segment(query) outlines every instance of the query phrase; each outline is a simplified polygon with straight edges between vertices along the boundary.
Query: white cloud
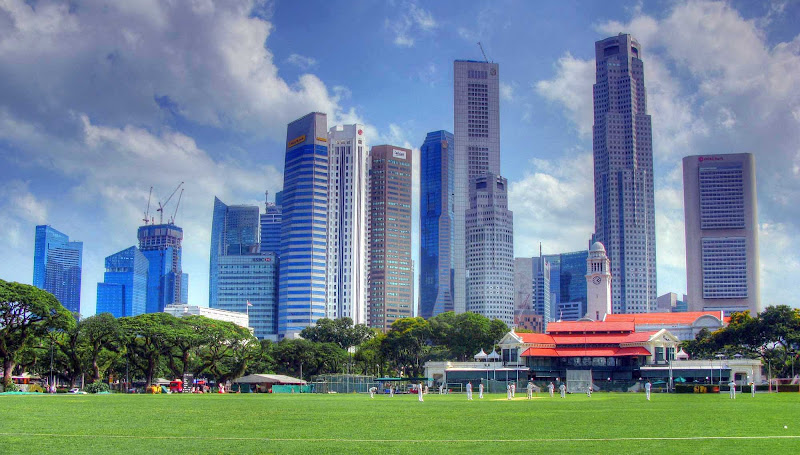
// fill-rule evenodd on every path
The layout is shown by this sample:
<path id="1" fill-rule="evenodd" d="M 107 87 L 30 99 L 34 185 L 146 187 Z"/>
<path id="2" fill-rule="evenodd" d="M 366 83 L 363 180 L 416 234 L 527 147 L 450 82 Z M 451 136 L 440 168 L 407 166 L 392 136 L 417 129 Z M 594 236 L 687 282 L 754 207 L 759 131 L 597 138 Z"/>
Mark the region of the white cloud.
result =
<path id="1" fill-rule="evenodd" d="M 296 66 L 302 70 L 306 71 L 316 66 L 317 62 L 314 58 L 308 57 L 293 53 L 287 58 L 287 62 Z"/>
<path id="2" fill-rule="evenodd" d="M 593 103 L 592 88 L 594 81 L 594 60 L 585 60 L 573 57 L 570 53 L 567 53 L 556 62 L 556 76 L 551 80 L 544 80 L 536 82 L 534 86 L 537 93 L 549 101 L 563 105 L 569 118 L 582 136 L 588 136 L 592 130 L 593 118 L 592 101 Z"/>
<path id="3" fill-rule="evenodd" d="M 514 96 L 515 84 L 508 84 L 500 81 L 499 90 L 501 99 L 507 101 L 514 101 Z"/>
<path id="4" fill-rule="evenodd" d="M 394 17 L 385 19 L 385 26 L 393 33 L 394 37 L 393 41 L 396 46 L 401 47 L 413 47 L 416 42 L 416 38 L 422 34 L 428 34 L 434 31 L 438 27 L 438 23 L 433 16 L 431 12 L 421 8 L 415 1 L 408 1 L 402 3 L 398 8 L 403 12 Z"/>
<path id="5" fill-rule="evenodd" d="M 533 170 L 519 180 L 510 182 L 509 193 L 509 208 L 514 212 L 515 256 L 522 257 L 538 255 L 538 243 L 543 241 L 543 249 L 546 254 L 586 249 L 593 229 L 594 219 L 593 189 L 591 177 L 586 177 L 593 175 L 591 154 L 584 152 L 568 152 L 566 157 L 556 160 L 533 159 L 529 162 Z"/>

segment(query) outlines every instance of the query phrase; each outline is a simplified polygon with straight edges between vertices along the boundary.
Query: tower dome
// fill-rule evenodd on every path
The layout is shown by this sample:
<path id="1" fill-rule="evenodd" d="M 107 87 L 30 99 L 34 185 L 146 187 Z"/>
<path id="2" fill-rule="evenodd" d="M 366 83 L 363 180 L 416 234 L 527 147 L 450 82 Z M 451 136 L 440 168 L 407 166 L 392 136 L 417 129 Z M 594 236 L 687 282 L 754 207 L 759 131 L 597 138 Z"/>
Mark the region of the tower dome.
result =
<path id="1" fill-rule="evenodd" d="M 605 252 L 606 251 L 604 245 L 600 242 L 596 242 L 591 246 L 590 251 L 601 251 Z"/>

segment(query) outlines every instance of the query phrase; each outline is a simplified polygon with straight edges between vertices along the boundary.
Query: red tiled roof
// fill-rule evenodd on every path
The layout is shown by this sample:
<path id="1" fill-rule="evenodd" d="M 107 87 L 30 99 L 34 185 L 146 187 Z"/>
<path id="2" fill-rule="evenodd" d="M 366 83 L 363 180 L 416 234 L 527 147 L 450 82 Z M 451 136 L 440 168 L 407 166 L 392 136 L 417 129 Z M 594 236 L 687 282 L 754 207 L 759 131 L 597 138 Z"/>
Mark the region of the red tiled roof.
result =
<path id="1" fill-rule="evenodd" d="M 518 333 L 517 335 L 522 339 L 523 343 L 554 344 L 553 337 L 547 334 L 537 333 Z"/>
<path id="2" fill-rule="evenodd" d="M 691 324 L 701 317 L 707 315 L 720 319 L 720 311 L 700 311 L 698 312 L 677 312 L 625 314 L 608 314 L 605 318 L 605 322 L 632 322 L 636 324 Z M 727 323 L 730 318 L 723 318 L 723 321 Z"/>
<path id="3" fill-rule="evenodd" d="M 553 342 L 558 345 L 593 344 L 614 344 L 627 343 L 646 342 L 657 332 L 652 331 L 648 332 L 638 332 L 618 334 L 556 334 L 552 335 Z"/>
<path id="4" fill-rule="evenodd" d="M 525 357 L 611 357 L 634 356 L 643 356 L 650 355 L 649 351 L 642 347 L 629 347 L 625 348 L 605 347 L 592 347 L 584 348 L 573 347 L 569 348 L 560 348 L 556 349 L 546 348 L 529 348 L 520 356 Z"/>
<path id="5" fill-rule="evenodd" d="M 620 348 L 616 354 L 616 356 L 625 356 L 642 355 L 647 356 L 652 354 L 645 348 L 643 347 L 623 347 L 625 348 Z"/>
<path id="6" fill-rule="evenodd" d="M 578 332 L 582 333 L 591 332 L 599 333 L 618 332 L 633 332 L 635 328 L 633 322 L 615 322 L 593 321 L 576 321 L 574 322 L 552 322 L 547 325 L 547 333 L 550 334 L 570 332 L 574 333 Z"/>

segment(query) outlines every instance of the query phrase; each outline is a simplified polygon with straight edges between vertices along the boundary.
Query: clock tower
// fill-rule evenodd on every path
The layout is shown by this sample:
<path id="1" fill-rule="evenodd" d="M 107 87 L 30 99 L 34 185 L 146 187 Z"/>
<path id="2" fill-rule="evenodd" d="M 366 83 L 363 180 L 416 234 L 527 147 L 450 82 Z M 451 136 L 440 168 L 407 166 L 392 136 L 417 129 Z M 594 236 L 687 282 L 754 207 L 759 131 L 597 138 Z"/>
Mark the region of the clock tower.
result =
<path id="1" fill-rule="evenodd" d="M 610 261 L 607 256 L 605 248 L 601 242 L 595 242 L 590 249 L 587 260 L 587 311 L 585 318 L 593 320 L 602 321 L 606 314 L 612 313 L 611 292 L 611 284 Z"/>

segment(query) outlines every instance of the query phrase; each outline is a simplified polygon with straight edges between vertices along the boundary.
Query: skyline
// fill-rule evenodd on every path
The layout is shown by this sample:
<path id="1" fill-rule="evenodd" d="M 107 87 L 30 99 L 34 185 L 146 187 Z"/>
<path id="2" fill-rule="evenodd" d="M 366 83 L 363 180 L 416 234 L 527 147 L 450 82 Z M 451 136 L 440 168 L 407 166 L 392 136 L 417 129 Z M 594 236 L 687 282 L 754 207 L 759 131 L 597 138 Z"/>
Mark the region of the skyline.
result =
<path id="1" fill-rule="evenodd" d="M 213 195 L 236 204 L 263 204 L 263 192 L 280 190 L 286 124 L 315 109 L 329 114 L 329 126 L 363 122 L 373 144 L 388 143 L 413 149 L 415 164 L 427 131 L 452 130 L 452 61 L 481 58 L 478 40 L 501 69 L 501 175 L 509 179 L 509 209 L 515 213 L 515 256 L 534 256 L 541 240 L 545 255 L 585 249 L 592 230 L 591 87 L 594 77 L 593 42 L 621 32 L 632 34 L 643 46 L 649 111 L 653 124 L 659 294 L 686 291 L 681 158 L 688 155 L 751 152 L 756 155 L 763 306 L 784 303 L 796 306 L 792 276 L 800 267 L 789 246 L 800 232 L 800 209 L 793 204 L 800 192 L 800 158 L 795 145 L 800 142 L 800 39 L 791 21 L 800 11 L 798 3 L 753 5 L 747 3 L 679 2 L 643 6 L 576 4 L 532 6 L 492 2 L 455 12 L 452 3 L 396 2 L 378 7 L 365 3 L 347 3 L 347 14 L 378 24 L 374 42 L 339 34 L 335 43 L 319 43 L 337 21 L 312 18 L 317 31 L 295 39 L 294 27 L 306 6 L 278 3 L 266 8 L 234 5 L 203 7 L 127 5 L 105 12 L 89 3 L 71 12 L 40 1 L 35 11 L 20 1 L 0 7 L 4 21 L 16 21 L 0 37 L 0 89 L 9 96 L 0 105 L 0 150 L 7 165 L 2 170 L 0 219 L 8 231 L 1 244 L 6 259 L 0 269 L 3 279 L 31 283 L 34 225 L 47 223 L 84 243 L 82 313 L 93 314 L 96 283 L 102 282 L 104 258 L 133 244 L 150 185 L 156 186 L 154 200 L 162 200 L 178 181 L 188 181 L 176 224 L 184 228 L 184 271 L 190 275 L 190 303 L 202 305 L 208 293 L 206 282 Z M 330 48 L 357 43 L 362 50 L 357 72 L 328 58 Z M 197 45 L 172 37 L 174 30 L 196 33 Z M 414 187 L 414 234 L 418 235 L 418 187 Z M 336 7 L 316 4 L 335 19 Z M 538 39 L 557 32 L 561 40 Z M 419 265 L 417 242 L 411 251 Z"/>

